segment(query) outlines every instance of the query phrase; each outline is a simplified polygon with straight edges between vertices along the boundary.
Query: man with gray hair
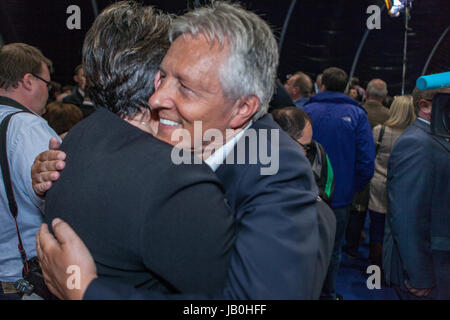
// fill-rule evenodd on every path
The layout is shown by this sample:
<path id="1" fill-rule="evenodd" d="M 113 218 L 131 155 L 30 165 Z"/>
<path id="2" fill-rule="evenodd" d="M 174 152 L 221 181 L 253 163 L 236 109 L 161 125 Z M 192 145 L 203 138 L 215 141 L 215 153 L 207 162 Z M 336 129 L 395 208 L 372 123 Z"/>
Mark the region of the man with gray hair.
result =
<path id="1" fill-rule="evenodd" d="M 300 109 L 310 98 L 313 90 L 313 83 L 311 79 L 308 75 L 304 73 L 299 71 L 290 77 L 286 82 L 284 86 L 290 95 L 293 100 L 294 104 Z"/>
<path id="2" fill-rule="evenodd" d="M 389 115 L 389 111 L 382 103 L 386 97 L 388 93 L 387 86 L 386 82 L 380 79 L 372 79 L 368 84 L 366 90 L 366 103 L 363 104 L 364 109 L 367 111 L 367 114 L 371 128 L 383 123 L 388 120 Z"/>
<path id="3" fill-rule="evenodd" d="M 184 147 L 192 149 L 195 145 L 196 131 L 195 122 L 201 121 L 201 136 L 211 128 L 224 134 L 224 145 L 218 149 L 205 161 L 217 175 L 225 187 L 228 203 L 234 212 L 237 229 L 235 246 L 231 259 L 227 282 L 223 289 L 214 296 L 190 295 L 165 296 L 159 293 L 132 288 L 100 278 L 95 279 L 95 268 L 89 267 L 89 254 L 83 247 L 81 241 L 65 222 L 59 222 L 61 233 L 55 232 L 56 237 L 65 239 L 67 251 L 58 253 L 46 250 L 45 246 L 56 241 L 50 234 L 43 232 L 38 236 L 42 245 L 42 256 L 47 265 L 42 268 L 53 275 L 52 284 L 61 283 L 59 295 L 65 298 L 74 298 L 74 293 L 64 287 L 66 276 L 56 272 L 57 268 L 76 263 L 85 266 L 82 273 L 91 275 L 94 280 L 80 290 L 84 299 L 200 298 L 239 299 L 303 299 L 318 298 L 312 296 L 314 268 L 318 257 L 318 231 L 316 206 L 317 190 L 308 161 L 295 142 L 279 128 L 267 111 L 273 91 L 278 59 L 278 51 L 276 41 L 270 28 L 260 17 L 235 5 L 217 1 L 212 5 L 192 11 L 174 21 L 170 34 L 172 44 L 160 67 L 155 79 L 155 92 L 150 98 L 149 103 L 152 107 L 152 119 L 158 128 L 156 137 L 173 145 L 178 144 L 175 131 L 181 128 L 193 138 L 182 142 Z M 271 153 L 279 156 L 279 170 L 276 174 L 262 175 L 261 170 L 265 165 L 260 156 L 260 152 L 252 153 L 253 147 L 245 144 L 245 140 L 251 132 L 256 133 L 255 146 L 266 145 Z M 240 164 L 236 161 L 239 152 L 233 152 L 243 140 L 245 159 L 258 158 L 257 164 L 247 163 Z M 70 255 L 71 248 L 79 250 L 77 257 Z M 208 144 L 202 141 L 201 149 L 205 149 Z M 227 135 L 231 128 L 234 135 Z"/>

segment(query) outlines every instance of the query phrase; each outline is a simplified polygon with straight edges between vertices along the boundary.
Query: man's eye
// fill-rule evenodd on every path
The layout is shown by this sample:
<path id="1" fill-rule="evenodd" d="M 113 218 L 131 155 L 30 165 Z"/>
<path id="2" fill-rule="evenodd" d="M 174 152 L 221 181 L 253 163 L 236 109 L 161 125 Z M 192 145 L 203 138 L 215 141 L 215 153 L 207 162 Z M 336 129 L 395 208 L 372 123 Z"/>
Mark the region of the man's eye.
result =
<path id="1" fill-rule="evenodd" d="M 193 92 L 190 88 L 186 86 L 181 83 L 180 84 L 180 85 L 183 91 L 190 93 Z"/>
<path id="2" fill-rule="evenodd" d="M 156 88 L 159 88 L 164 81 L 165 81 L 166 75 L 164 75 L 164 74 L 160 72 L 159 74 L 160 75 L 156 77 L 157 81 L 156 86 L 155 84 Z"/>

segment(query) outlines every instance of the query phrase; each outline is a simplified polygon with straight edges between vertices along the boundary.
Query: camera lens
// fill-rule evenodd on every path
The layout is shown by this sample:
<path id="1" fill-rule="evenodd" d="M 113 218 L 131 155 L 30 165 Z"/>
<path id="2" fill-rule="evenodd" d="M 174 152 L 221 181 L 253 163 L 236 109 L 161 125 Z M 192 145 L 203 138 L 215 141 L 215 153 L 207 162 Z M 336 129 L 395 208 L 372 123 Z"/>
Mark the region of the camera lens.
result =
<path id="1" fill-rule="evenodd" d="M 443 120 L 445 129 L 450 133 L 450 99 L 447 99 L 447 103 L 445 107 L 444 106 L 443 116 Z"/>

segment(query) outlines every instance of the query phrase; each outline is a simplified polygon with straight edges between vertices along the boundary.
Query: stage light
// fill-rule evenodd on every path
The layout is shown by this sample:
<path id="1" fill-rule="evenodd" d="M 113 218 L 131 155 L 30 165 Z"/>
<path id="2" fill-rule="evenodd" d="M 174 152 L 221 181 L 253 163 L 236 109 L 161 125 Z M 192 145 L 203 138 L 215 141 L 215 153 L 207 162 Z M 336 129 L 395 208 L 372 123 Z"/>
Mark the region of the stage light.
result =
<path id="1" fill-rule="evenodd" d="M 392 17 L 397 17 L 401 14 L 399 13 L 408 6 L 411 7 L 412 5 L 412 0 L 385 0 L 389 15 L 394 16 Z"/>

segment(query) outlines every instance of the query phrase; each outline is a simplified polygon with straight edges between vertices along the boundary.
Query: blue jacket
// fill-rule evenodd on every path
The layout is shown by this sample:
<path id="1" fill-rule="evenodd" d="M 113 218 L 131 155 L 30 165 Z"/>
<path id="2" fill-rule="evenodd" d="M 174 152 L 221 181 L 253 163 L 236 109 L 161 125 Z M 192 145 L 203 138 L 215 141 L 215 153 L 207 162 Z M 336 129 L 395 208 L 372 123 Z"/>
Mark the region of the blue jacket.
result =
<path id="1" fill-rule="evenodd" d="M 370 125 L 365 111 L 358 102 L 342 93 L 326 91 L 313 96 L 303 108 L 313 120 L 313 139 L 322 144 L 329 156 L 335 175 L 335 189 L 332 207 L 341 207 L 349 205 L 352 201 L 354 193 L 361 190 L 372 178 L 374 170 L 375 147 Z"/>

